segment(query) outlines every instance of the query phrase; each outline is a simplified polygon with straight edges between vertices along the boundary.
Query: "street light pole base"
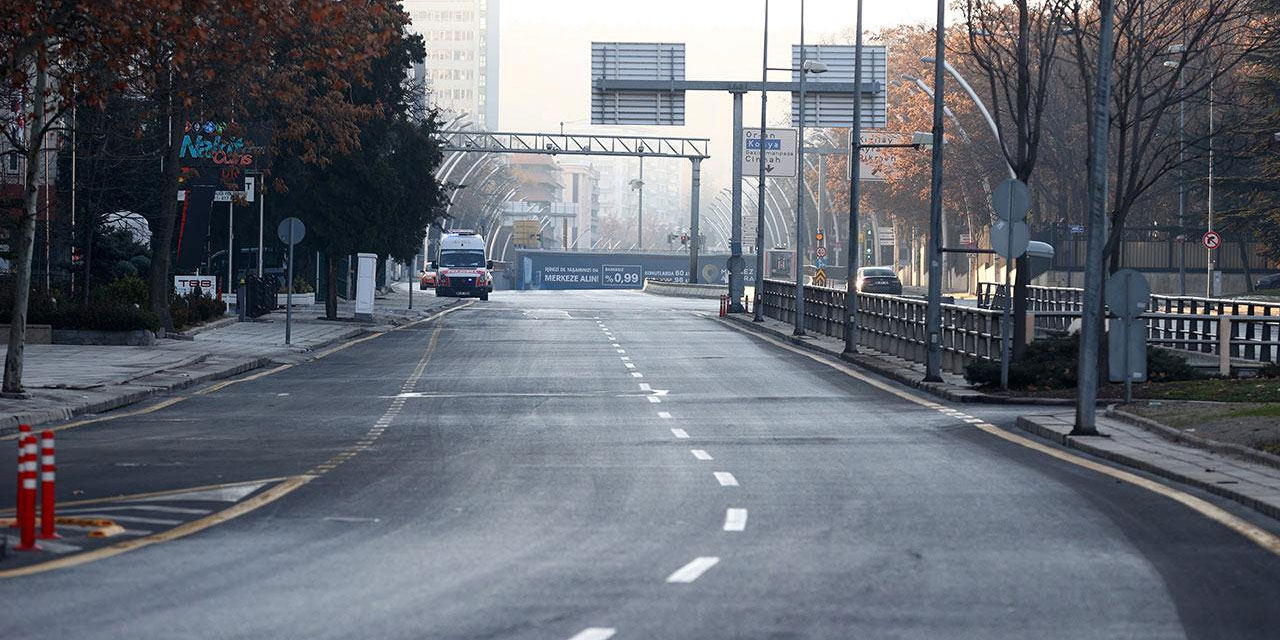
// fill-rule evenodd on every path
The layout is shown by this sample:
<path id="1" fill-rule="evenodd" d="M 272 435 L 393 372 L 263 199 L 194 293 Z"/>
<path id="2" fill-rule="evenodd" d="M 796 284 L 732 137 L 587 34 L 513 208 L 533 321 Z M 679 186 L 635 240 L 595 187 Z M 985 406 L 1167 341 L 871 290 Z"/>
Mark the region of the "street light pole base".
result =
<path id="1" fill-rule="evenodd" d="M 731 313 L 745 313 L 746 311 L 745 307 L 741 303 L 735 301 L 730 304 L 729 311 Z"/>
<path id="2" fill-rule="evenodd" d="M 945 381 L 939 376 L 930 376 L 926 375 L 923 379 L 923 382 L 932 383 L 941 383 Z"/>
<path id="3" fill-rule="evenodd" d="M 793 337 L 807 337 L 807 333 L 801 329 L 797 329 L 793 331 Z"/>

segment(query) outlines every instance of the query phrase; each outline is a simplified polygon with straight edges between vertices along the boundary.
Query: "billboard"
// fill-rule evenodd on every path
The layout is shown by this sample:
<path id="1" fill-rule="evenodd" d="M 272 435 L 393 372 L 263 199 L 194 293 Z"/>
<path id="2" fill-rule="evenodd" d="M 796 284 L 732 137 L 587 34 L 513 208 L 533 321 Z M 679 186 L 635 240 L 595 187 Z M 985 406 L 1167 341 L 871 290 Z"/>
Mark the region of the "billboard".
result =
<path id="1" fill-rule="evenodd" d="M 855 47 L 851 45 L 804 45 L 806 61 L 821 62 L 827 66 L 827 71 L 820 74 L 811 74 L 806 78 L 805 119 L 806 126 L 845 128 L 850 127 L 853 120 L 854 102 L 853 94 L 825 92 L 822 86 L 824 82 L 855 83 Z M 862 84 L 875 83 L 877 88 L 874 93 L 859 93 L 862 104 L 862 127 L 867 130 L 887 127 L 887 99 L 886 92 L 887 70 L 887 48 L 881 45 L 863 45 Z M 792 92 L 792 123 L 798 123 L 800 112 L 799 92 Z M 800 45 L 792 45 L 792 69 L 800 69 Z M 793 71 L 792 82 L 799 82 L 799 71 Z"/>
<path id="2" fill-rule="evenodd" d="M 662 82 L 683 81 L 685 77 L 685 45 L 681 43 L 644 43 L 592 42 L 592 80 L 632 80 Z M 593 84 L 591 105 L 591 121 L 593 125 L 658 125 L 681 126 L 685 124 L 685 92 L 659 88 L 621 91 L 600 89 Z"/>
<path id="3" fill-rule="evenodd" d="M 516 289 L 642 289 L 645 279 L 681 282 L 688 282 L 689 259 L 687 254 L 629 254 L 562 252 L 557 251 L 519 250 L 516 260 Z M 699 266 L 699 282 L 710 284 L 728 284 L 727 255 L 702 256 Z M 755 271 L 752 265 L 745 268 L 745 277 L 749 280 L 754 279 Z"/>

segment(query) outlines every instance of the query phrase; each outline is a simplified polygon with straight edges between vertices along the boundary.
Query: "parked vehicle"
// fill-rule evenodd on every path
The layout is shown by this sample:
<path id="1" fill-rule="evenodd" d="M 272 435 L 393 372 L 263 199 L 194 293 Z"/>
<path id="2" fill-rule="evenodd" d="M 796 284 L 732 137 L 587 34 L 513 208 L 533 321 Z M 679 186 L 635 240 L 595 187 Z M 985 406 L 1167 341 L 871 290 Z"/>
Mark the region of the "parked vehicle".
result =
<path id="1" fill-rule="evenodd" d="M 861 293 L 874 293 L 896 295 L 901 295 L 903 291 L 902 283 L 892 269 L 887 267 L 862 267 L 857 270 L 856 290 Z"/>
<path id="2" fill-rule="evenodd" d="M 435 289 L 437 278 L 437 273 L 433 268 L 420 272 L 420 282 L 419 289 L 422 290 Z"/>
<path id="3" fill-rule="evenodd" d="M 438 274 L 435 286 L 437 296 L 461 296 L 474 295 L 486 301 L 493 287 L 491 271 L 493 266 L 492 260 L 486 260 L 486 251 L 484 238 L 473 230 L 450 230 L 441 237 L 437 261 L 428 265 L 428 270 L 435 270 Z"/>
<path id="4" fill-rule="evenodd" d="M 1280 273 L 1275 273 L 1260 277 L 1255 284 L 1255 289 L 1260 290 L 1280 289 Z"/>

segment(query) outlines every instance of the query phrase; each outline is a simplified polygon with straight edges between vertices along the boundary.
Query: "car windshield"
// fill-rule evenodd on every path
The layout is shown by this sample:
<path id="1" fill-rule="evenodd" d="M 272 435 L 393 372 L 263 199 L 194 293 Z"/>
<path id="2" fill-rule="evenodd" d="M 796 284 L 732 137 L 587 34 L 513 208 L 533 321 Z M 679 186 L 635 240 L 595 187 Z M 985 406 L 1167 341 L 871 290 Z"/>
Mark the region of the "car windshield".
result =
<path id="1" fill-rule="evenodd" d="M 484 252 L 479 250 L 455 250 L 453 251 L 442 251 L 440 257 L 440 266 L 445 267 L 481 267 L 485 265 Z"/>
<path id="2" fill-rule="evenodd" d="M 894 273 L 891 269 L 885 268 L 870 268 L 862 270 L 862 277 L 894 277 Z"/>

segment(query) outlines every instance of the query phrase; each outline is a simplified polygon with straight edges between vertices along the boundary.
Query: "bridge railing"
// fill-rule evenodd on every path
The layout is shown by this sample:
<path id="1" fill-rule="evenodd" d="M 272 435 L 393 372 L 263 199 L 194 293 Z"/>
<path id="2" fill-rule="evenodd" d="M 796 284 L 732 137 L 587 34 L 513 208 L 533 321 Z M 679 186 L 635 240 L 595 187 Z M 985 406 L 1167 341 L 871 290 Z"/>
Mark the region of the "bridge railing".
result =
<path id="1" fill-rule="evenodd" d="M 927 355 L 926 301 L 914 298 L 877 294 L 859 294 L 858 321 L 860 345 L 916 363 L 924 363 Z M 942 341 L 943 369 L 960 374 L 966 364 L 976 359 L 999 360 L 1001 347 L 1000 312 L 991 310 L 944 303 L 942 307 Z M 846 290 L 808 285 L 804 287 L 805 307 L 804 325 L 807 332 L 839 338 L 844 337 Z M 764 315 L 783 322 L 795 323 L 796 291 L 794 282 L 766 280 L 762 297 Z"/>
<path id="2" fill-rule="evenodd" d="M 1148 322 L 1148 340 L 1150 344 L 1209 354 L 1223 355 L 1223 339 L 1227 339 L 1226 352 L 1232 358 L 1263 363 L 1280 362 L 1280 303 L 1181 296 L 1152 295 L 1149 305 L 1150 313 L 1143 316 Z M 1029 286 L 1028 291 L 1028 310 L 1034 317 L 1034 326 L 1039 331 L 1049 333 L 1065 333 L 1078 318 L 1083 307 L 1083 289 Z M 977 304 L 982 308 L 997 310 L 1004 309 L 1005 285 L 996 283 L 979 283 Z"/>

